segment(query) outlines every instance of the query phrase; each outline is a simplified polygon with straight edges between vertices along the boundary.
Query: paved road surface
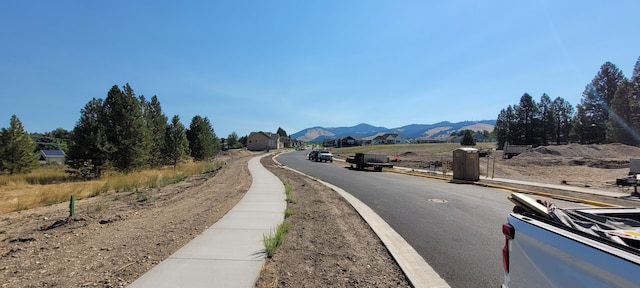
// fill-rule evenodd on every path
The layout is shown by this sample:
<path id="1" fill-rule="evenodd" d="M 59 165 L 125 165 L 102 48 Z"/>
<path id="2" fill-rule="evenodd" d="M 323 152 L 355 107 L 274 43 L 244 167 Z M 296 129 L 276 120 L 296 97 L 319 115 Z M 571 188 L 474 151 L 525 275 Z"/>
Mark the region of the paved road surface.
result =
<path id="1" fill-rule="evenodd" d="M 471 185 L 453 184 L 443 181 L 383 172 L 349 170 L 346 165 L 313 162 L 308 160 L 304 150 L 280 155 L 277 160 L 285 165 L 340 187 L 364 202 L 394 228 L 434 269 L 452 287 L 499 287 L 503 278 L 501 252 L 504 241 L 500 228 L 513 206 L 506 198 L 510 192 L 501 190 Z"/>

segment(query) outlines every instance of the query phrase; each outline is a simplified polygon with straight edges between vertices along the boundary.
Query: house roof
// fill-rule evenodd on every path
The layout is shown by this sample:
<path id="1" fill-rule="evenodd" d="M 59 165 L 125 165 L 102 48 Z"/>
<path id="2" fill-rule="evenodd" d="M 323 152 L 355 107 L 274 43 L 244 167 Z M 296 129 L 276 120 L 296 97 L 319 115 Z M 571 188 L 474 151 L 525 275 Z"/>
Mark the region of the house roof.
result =
<path id="1" fill-rule="evenodd" d="M 64 151 L 60 150 L 41 150 L 41 152 L 44 156 L 53 157 L 57 156 L 61 157 L 65 156 L 65 155 Z"/>
<path id="2" fill-rule="evenodd" d="M 393 133 L 387 133 L 380 135 L 376 136 L 373 140 L 385 140 L 391 137 L 392 138 L 396 138 L 400 135 L 399 134 Z"/>
<path id="3" fill-rule="evenodd" d="M 266 137 L 267 138 L 272 138 L 273 133 L 269 132 L 266 132 L 260 131 L 258 132 L 251 132 L 249 136 L 247 137 L 252 137 L 256 135 L 262 135 Z"/>
<path id="4" fill-rule="evenodd" d="M 248 137 L 248 138 L 252 138 L 255 135 L 260 134 L 270 139 L 275 140 L 282 139 L 280 140 L 289 139 L 286 137 L 282 137 L 278 134 L 277 133 L 258 131 L 260 132 L 251 132 Z"/>

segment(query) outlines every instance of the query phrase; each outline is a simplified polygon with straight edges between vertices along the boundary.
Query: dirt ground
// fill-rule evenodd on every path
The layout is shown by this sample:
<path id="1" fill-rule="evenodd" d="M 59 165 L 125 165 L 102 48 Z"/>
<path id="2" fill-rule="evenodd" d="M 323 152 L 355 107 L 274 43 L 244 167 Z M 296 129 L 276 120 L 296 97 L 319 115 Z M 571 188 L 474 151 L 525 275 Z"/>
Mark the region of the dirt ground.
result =
<path id="1" fill-rule="evenodd" d="M 195 237 L 218 220 L 240 200 L 250 186 L 251 181 L 246 162 L 256 154 L 242 153 L 242 155 L 221 155 L 220 159 L 228 164 L 214 173 L 193 176 L 180 183 L 170 186 L 129 193 L 109 193 L 76 202 L 76 216 L 68 219 L 68 203 L 0 215 L 0 287 L 124 287 L 133 281 Z M 286 183 L 291 184 L 294 203 L 287 205 L 295 212 L 285 220 L 292 224 L 283 244 L 272 259 L 268 260 L 255 287 L 409 287 L 405 277 L 379 240 L 348 203 L 331 190 L 310 179 L 278 167 L 267 157 L 262 159 L 264 165 Z M 625 176 L 629 169 L 628 158 L 640 158 L 640 148 L 624 145 L 611 144 L 585 146 L 575 145 L 543 147 L 506 160 L 500 159 L 498 153 L 480 163 L 482 177 L 486 178 L 487 170 L 496 177 L 587 187 L 613 191 L 629 191 L 630 187 L 616 187 L 615 178 Z M 407 157 L 396 165 L 417 168 L 428 167 L 429 159 L 411 159 Z M 606 201 L 618 201 L 617 205 L 634 206 L 640 202 L 606 197 Z M 141 201 L 137 194 L 142 192 L 150 194 Z"/>
<path id="2" fill-rule="evenodd" d="M 68 219 L 69 209 L 67 203 L 0 215 L 0 270 L 1 287 L 124 287 L 187 243 L 218 220 L 241 199 L 251 184 L 247 164 L 249 157 L 241 157 L 236 159 L 229 159 L 228 165 L 211 174 L 193 176 L 178 184 L 131 193 L 110 193 L 76 202 L 76 216 Z M 145 201 L 139 201 L 138 193 L 148 193 L 151 197 L 144 197 Z"/>
<path id="3" fill-rule="evenodd" d="M 76 202 L 76 217 L 68 218 L 68 203 L 0 215 L 0 287 L 125 287 L 216 222 L 240 200 L 252 183 L 246 163 L 253 155 L 225 157 L 227 165 L 212 174 L 194 176 L 180 183 L 166 187 L 144 190 L 151 196 L 143 202 L 138 201 L 137 193 L 111 193 Z M 257 287 L 409 287 L 403 274 L 380 241 L 350 205 L 336 193 L 320 184 L 293 172 L 276 167 L 268 156 L 262 163 L 292 187 L 292 192 L 295 202 L 288 206 L 296 212 L 286 220 L 292 225 L 284 244 L 273 259 L 268 261 Z"/>
<path id="4" fill-rule="evenodd" d="M 286 183 L 290 184 L 294 202 L 286 205 L 295 212 L 284 220 L 292 225 L 283 243 L 272 259 L 268 259 L 255 287 L 411 287 L 402 272 L 382 243 L 349 203 L 335 192 L 315 180 L 276 166 L 270 158 L 263 158 L 261 163 Z"/>
<path id="5" fill-rule="evenodd" d="M 524 192 L 528 191 L 543 192 L 622 206 L 640 207 L 640 199 L 636 197 L 614 198 L 561 190 L 502 183 L 491 179 L 496 178 L 502 178 L 558 185 L 588 188 L 598 190 L 624 193 L 630 196 L 635 187 L 616 185 L 616 179 L 628 176 L 630 159 L 640 159 L 640 147 L 613 143 L 601 145 L 583 145 L 575 144 L 537 147 L 509 159 L 502 159 L 502 151 L 493 151 L 489 157 L 481 157 L 479 163 L 480 183 L 495 184 L 516 188 Z M 422 170 L 429 169 L 429 164 L 434 163 L 452 161 L 452 155 L 447 159 L 440 158 L 426 159 L 414 155 L 422 154 L 410 150 L 395 152 L 403 156 L 394 165 Z M 442 168 L 438 167 L 437 172 Z M 451 169 L 449 164 L 449 174 Z"/>

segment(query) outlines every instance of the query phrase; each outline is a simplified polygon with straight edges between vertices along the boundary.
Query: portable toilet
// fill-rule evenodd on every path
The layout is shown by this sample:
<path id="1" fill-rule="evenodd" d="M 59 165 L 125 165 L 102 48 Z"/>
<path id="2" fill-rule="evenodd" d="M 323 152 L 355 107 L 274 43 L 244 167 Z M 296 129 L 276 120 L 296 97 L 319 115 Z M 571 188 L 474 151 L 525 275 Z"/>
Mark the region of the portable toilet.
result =
<path id="1" fill-rule="evenodd" d="M 463 147 L 453 151 L 453 179 L 473 181 L 479 181 L 479 153 L 478 149 L 473 148 Z"/>
<path id="2" fill-rule="evenodd" d="M 634 158 L 630 159 L 630 164 L 629 175 L 636 175 L 640 174 L 640 159 L 632 159 Z"/>

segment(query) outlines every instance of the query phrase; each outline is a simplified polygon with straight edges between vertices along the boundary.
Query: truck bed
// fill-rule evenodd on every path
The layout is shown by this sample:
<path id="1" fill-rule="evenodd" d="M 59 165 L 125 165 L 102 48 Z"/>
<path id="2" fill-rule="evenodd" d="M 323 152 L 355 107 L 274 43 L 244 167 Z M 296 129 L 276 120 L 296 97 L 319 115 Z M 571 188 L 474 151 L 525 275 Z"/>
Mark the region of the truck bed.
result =
<path id="1" fill-rule="evenodd" d="M 616 229 L 606 230 L 611 227 L 596 227 L 609 237 L 586 231 L 589 225 L 583 217 L 613 217 L 613 219 L 631 219 L 640 217 L 640 208 L 614 208 L 568 209 L 558 212 L 578 213 L 579 222 L 568 225 L 551 217 L 541 215 L 537 209 L 548 210 L 546 204 L 536 208 L 517 206 L 508 217 L 508 222 L 502 226 L 505 237 L 505 246 L 503 250 L 504 276 L 503 288 L 537 287 L 640 287 L 640 250 L 635 239 L 616 239 Z M 634 232 L 631 225 L 619 232 L 628 232 L 631 237 Z"/>

